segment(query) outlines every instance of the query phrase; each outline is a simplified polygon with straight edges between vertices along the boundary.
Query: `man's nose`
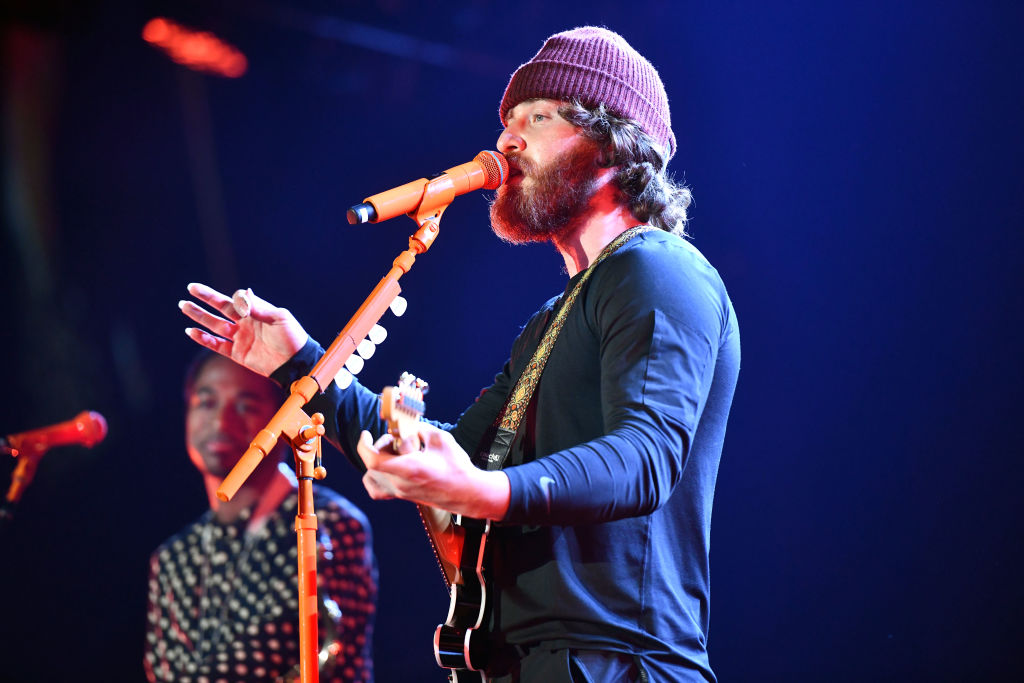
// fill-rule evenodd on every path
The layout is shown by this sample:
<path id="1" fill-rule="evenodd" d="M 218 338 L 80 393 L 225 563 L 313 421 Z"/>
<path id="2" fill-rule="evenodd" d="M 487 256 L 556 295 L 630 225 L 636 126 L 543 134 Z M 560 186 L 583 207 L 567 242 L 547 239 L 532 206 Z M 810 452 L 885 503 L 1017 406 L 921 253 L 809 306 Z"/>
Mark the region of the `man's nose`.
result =
<path id="1" fill-rule="evenodd" d="M 213 415 L 213 424 L 220 429 L 230 429 L 236 427 L 241 423 L 241 419 L 237 407 L 229 403 L 226 403 L 218 408 Z"/>
<path id="2" fill-rule="evenodd" d="M 520 152 L 524 150 L 526 146 L 525 140 L 508 129 L 505 129 L 499 136 L 496 146 L 501 153 L 506 154 L 513 152 Z"/>

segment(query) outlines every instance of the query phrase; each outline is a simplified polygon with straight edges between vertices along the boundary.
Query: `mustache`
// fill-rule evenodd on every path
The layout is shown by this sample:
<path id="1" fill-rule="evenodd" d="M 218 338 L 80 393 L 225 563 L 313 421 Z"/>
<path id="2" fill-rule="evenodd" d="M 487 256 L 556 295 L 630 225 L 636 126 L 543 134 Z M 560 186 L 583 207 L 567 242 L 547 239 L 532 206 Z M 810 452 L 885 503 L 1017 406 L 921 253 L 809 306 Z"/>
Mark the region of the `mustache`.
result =
<path id="1" fill-rule="evenodd" d="M 249 446 L 250 440 L 242 440 L 229 434 L 218 432 L 218 433 L 207 435 L 198 440 L 198 444 L 204 447 L 218 446 L 219 447 L 240 447 L 243 451 Z"/>
<path id="2" fill-rule="evenodd" d="M 538 165 L 534 162 L 521 156 L 520 152 L 510 152 L 504 155 L 511 168 L 523 174 L 532 174 L 536 172 Z"/>

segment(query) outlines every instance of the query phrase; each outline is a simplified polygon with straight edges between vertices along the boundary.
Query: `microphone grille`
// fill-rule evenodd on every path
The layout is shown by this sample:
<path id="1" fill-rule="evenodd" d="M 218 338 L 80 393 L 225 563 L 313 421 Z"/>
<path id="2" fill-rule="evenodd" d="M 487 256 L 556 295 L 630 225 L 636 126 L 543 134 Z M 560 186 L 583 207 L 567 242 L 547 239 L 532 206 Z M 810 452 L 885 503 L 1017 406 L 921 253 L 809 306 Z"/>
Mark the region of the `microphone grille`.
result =
<path id="1" fill-rule="evenodd" d="M 106 420 L 100 413 L 93 411 L 82 411 L 75 419 L 78 428 L 82 435 L 82 445 L 90 447 L 104 440 L 108 431 L 108 426 Z"/>
<path id="2" fill-rule="evenodd" d="M 501 153 L 494 151 L 482 151 L 475 157 L 475 161 L 481 164 L 487 177 L 482 189 L 491 190 L 497 189 L 500 186 L 507 180 L 509 173 L 509 168 L 507 160 Z"/>

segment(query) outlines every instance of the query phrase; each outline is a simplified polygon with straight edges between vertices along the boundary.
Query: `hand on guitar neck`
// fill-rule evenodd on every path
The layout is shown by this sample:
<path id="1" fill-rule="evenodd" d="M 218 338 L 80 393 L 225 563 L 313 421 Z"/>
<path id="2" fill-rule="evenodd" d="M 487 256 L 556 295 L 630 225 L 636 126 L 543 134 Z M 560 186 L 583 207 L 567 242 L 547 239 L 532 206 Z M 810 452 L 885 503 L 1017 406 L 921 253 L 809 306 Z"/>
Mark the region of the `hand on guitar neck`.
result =
<path id="1" fill-rule="evenodd" d="M 397 386 L 385 388 L 381 396 L 381 418 L 388 423 L 388 434 L 372 445 L 367 431 L 361 435 L 358 450 L 368 469 L 363 480 L 368 493 L 375 499 L 398 497 L 416 502 L 451 597 L 448 618 L 435 629 L 434 644 L 435 658 L 439 666 L 450 669 L 450 682 L 487 680 L 480 670 L 487 664 L 486 626 L 489 608 L 484 566 L 490 520 L 503 518 L 509 503 L 509 481 L 502 472 L 478 470 L 449 433 L 423 422 L 425 383 L 406 373 Z"/>
<path id="2" fill-rule="evenodd" d="M 387 422 L 390 441 L 389 450 L 396 455 L 406 455 L 423 449 L 423 443 L 417 430 L 417 424 L 425 411 L 423 397 L 428 391 L 427 383 L 407 373 L 403 373 L 397 386 L 389 386 L 382 391 L 380 417 Z M 447 586 L 457 580 L 458 561 L 462 551 L 462 531 L 452 523 L 451 513 L 429 505 L 417 504 L 418 510 Z"/>
<path id="3" fill-rule="evenodd" d="M 368 470 L 362 482 L 370 495 L 374 500 L 399 498 L 479 519 L 501 520 L 506 514 L 510 498 L 509 478 L 500 471 L 487 471 L 476 468 L 466 453 L 449 433 L 425 422 L 412 420 L 411 432 L 418 436 L 421 450 L 411 450 L 407 455 L 397 456 L 391 445 L 395 437 L 387 433 L 374 444 L 368 431 L 362 433 L 356 449 Z"/>
<path id="4" fill-rule="evenodd" d="M 452 526 L 451 513 L 482 519 L 499 519 L 504 516 L 509 500 L 508 478 L 502 472 L 489 472 L 477 469 L 449 433 L 419 420 L 424 411 L 425 383 L 406 373 L 396 387 L 387 387 L 381 395 L 381 416 L 388 424 L 388 433 L 372 445 L 368 431 L 361 435 L 358 451 L 368 469 L 362 481 L 372 499 L 400 498 L 417 503 L 448 584 L 453 581 L 462 550 L 461 528 Z"/>

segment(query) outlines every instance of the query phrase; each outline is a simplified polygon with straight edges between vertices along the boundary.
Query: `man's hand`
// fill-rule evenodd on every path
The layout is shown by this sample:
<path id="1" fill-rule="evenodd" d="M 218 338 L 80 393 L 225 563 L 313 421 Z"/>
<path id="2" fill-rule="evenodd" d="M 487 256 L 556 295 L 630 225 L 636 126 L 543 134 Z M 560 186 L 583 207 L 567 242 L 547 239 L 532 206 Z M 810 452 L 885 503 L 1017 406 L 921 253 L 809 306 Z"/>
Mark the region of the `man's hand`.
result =
<path id="1" fill-rule="evenodd" d="M 301 349 L 309 336 L 288 309 L 279 308 L 254 295 L 251 289 L 239 290 L 231 298 L 203 284 L 191 283 L 187 288 L 191 295 L 221 315 L 217 316 L 191 301 L 179 301 L 179 307 L 186 316 L 209 331 L 186 327 L 186 334 L 197 343 L 218 353 L 261 375 L 268 376 Z"/>
<path id="2" fill-rule="evenodd" d="M 364 431 L 356 448 L 368 470 L 363 478 L 364 485 L 371 498 L 378 500 L 382 499 L 399 498 L 474 518 L 500 520 L 506 515 L 510 499 L 510 487 L 508 477 L 500 471 L 487 471 L 478 469 L 450 434 L 427 423 L 421 423 L 416 427 L 425 449 L 402 455 L 392 455 L 389 448 L 391 436 L 386 434 L 374 444 L 369 433 Z"/>

